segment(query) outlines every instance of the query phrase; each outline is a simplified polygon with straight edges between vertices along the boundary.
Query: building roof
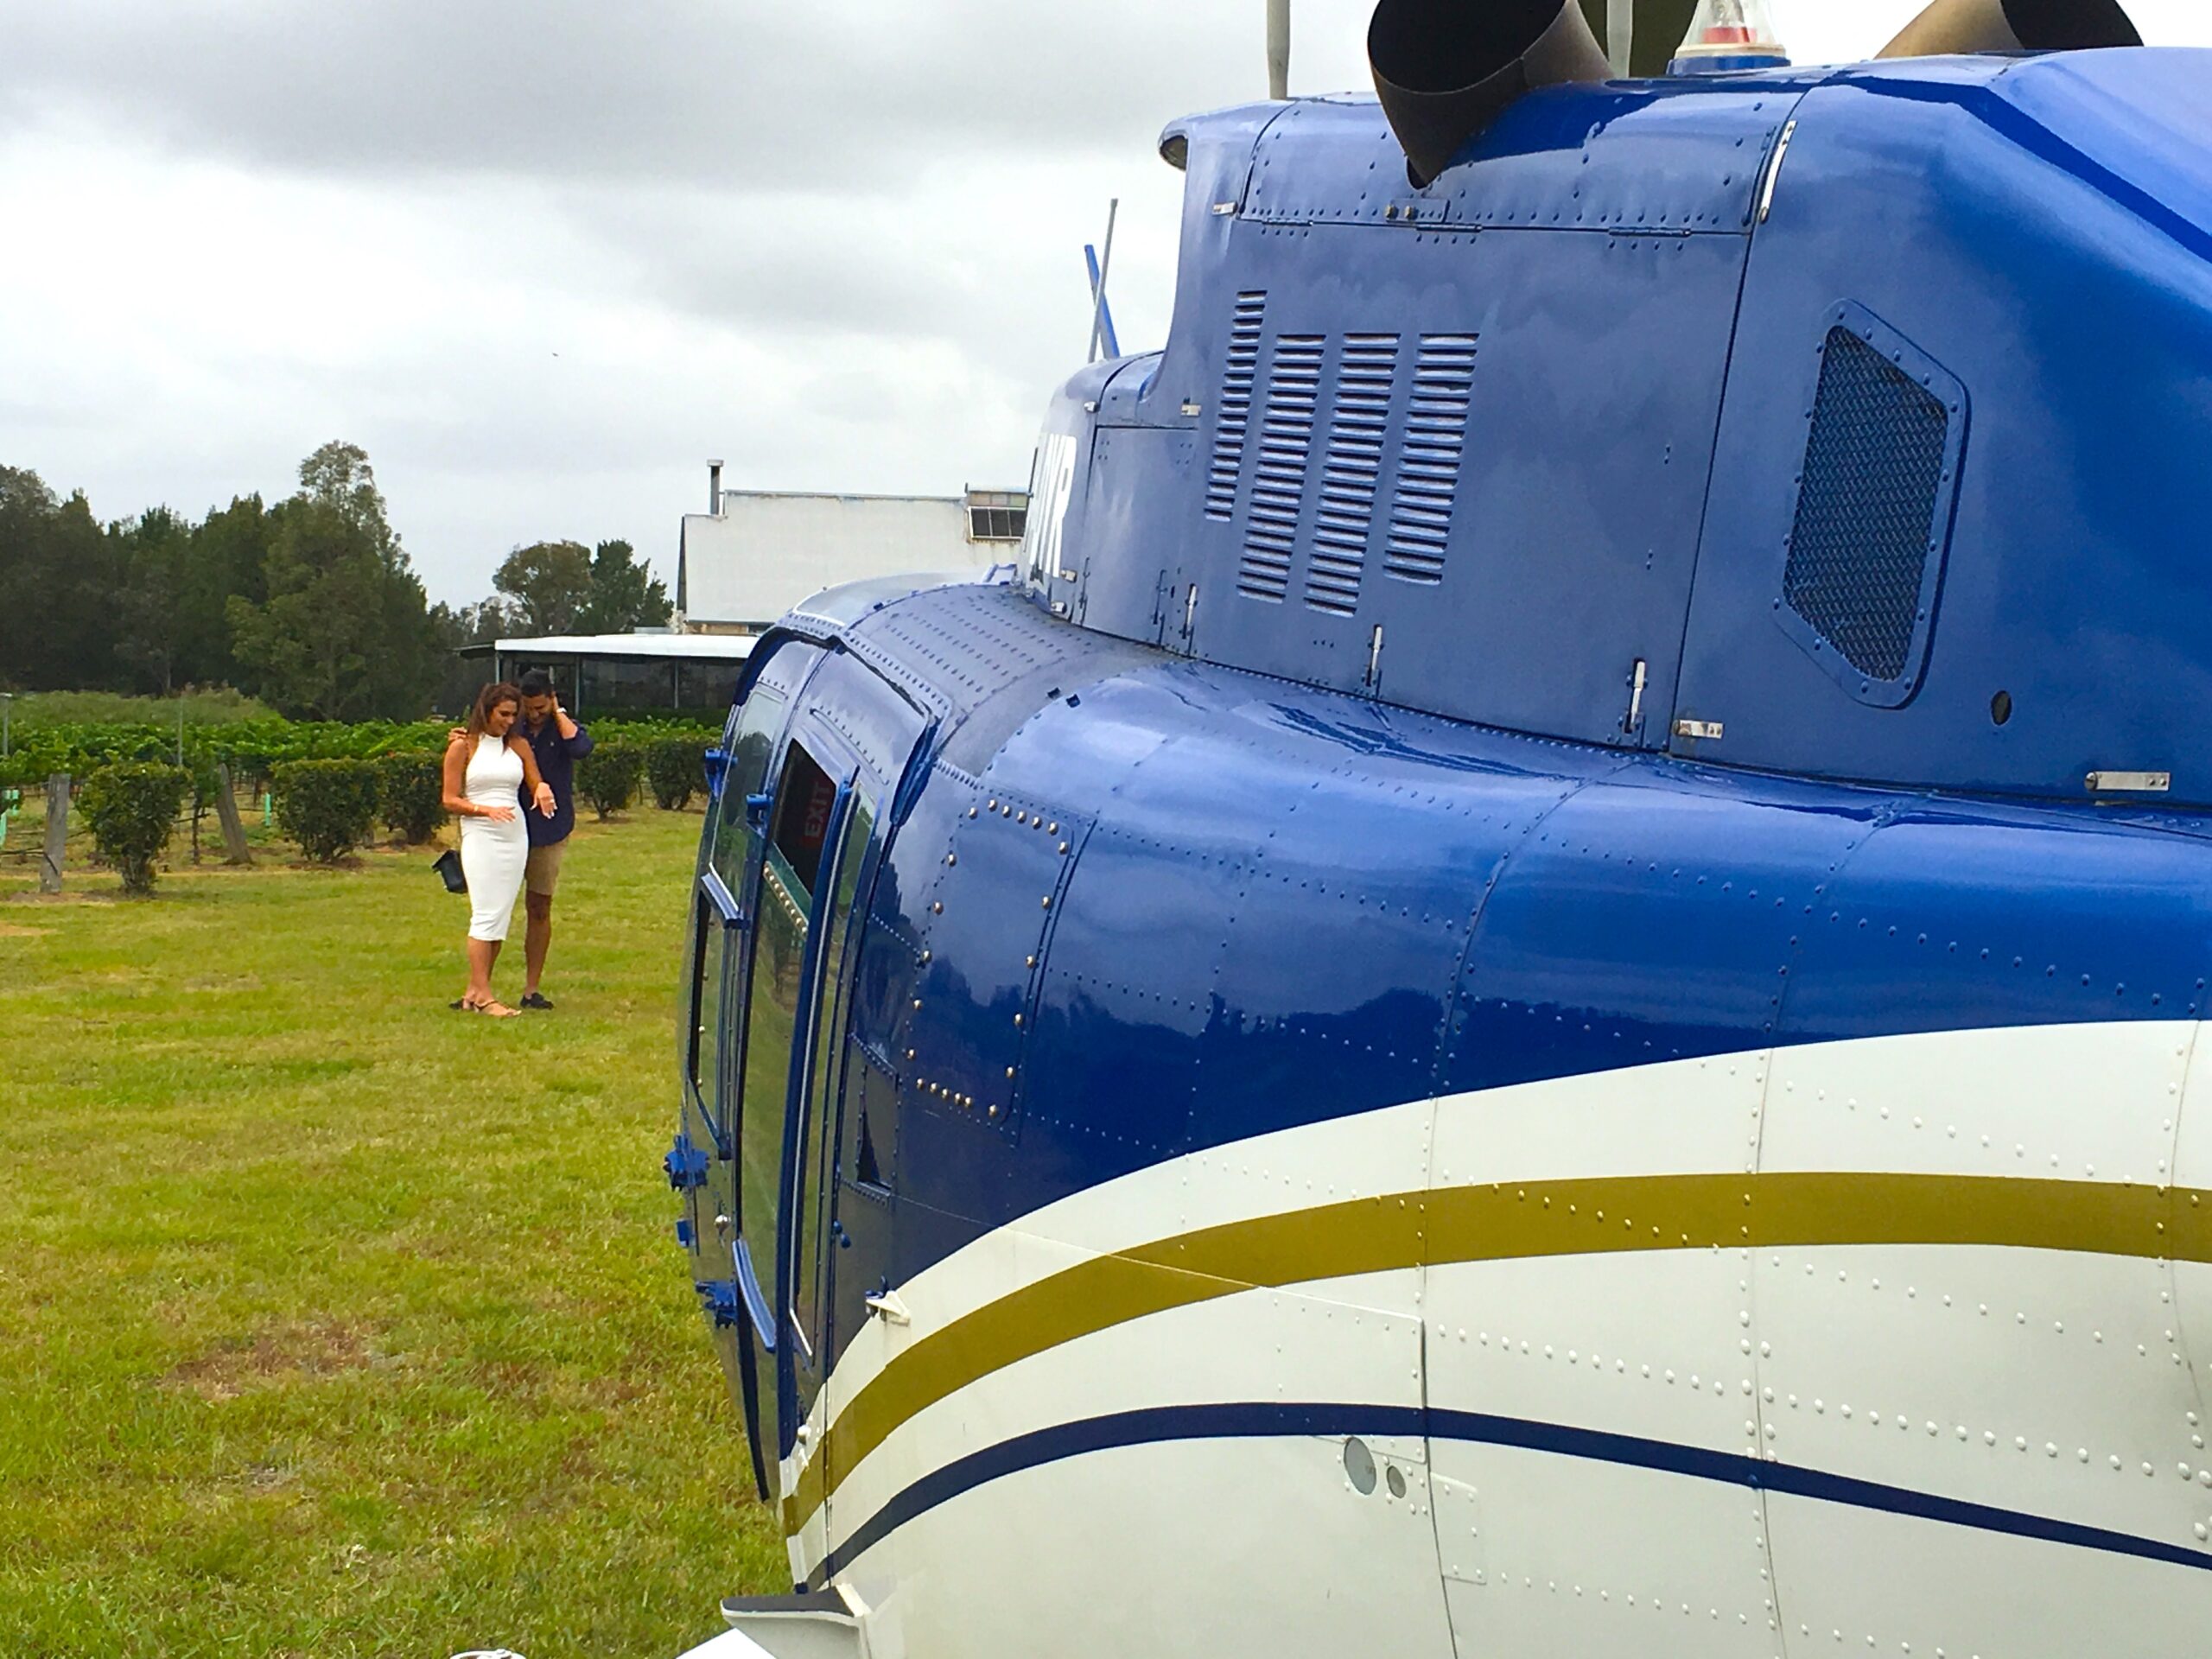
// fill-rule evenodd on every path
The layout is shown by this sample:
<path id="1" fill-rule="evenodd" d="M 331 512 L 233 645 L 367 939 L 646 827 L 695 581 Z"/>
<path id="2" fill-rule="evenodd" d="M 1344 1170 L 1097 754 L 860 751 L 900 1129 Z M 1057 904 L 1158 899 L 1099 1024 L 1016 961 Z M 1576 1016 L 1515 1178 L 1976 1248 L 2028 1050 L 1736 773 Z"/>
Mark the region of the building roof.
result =
<path id="1" fill-rule="evenodd" d="M 683 519 L 677 607 L 690 624 L 767 626 L 814 593 L 846 582 L 914 571 L 983 570 L 1007 556 L 1005 543 L 973 541 L 968 505 L 962 497 L 899 497 L 725 491 L 719 515 L 688 515 Z"/>

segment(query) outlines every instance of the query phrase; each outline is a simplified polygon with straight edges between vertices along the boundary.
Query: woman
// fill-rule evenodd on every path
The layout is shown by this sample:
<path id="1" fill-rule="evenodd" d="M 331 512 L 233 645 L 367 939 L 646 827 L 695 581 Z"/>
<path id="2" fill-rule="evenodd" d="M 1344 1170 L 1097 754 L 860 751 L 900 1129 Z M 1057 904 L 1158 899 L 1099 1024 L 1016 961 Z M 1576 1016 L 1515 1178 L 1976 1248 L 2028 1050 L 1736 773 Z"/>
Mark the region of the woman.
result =
<path id="1" fill-rule="evenodd" d="M 512 683 L 486 685 L 478 696 L 464 734 L 451 741 L 443 760 L 443 804 L 461 820 L 461 858 L 473 909 L 467 941 L 468 988 L 454 1008 L 503 1019 L 516 1014 L 493 996 L 490 980 L 522 886 L 528 854 L 527 832 L 518 810 L 521 790 L 527 785 L 537 810 L 550 818 L 556 810 L 553 791 L 540 776 L 531 748 L 514 729 L 520 709 L 520 691 Z"/>

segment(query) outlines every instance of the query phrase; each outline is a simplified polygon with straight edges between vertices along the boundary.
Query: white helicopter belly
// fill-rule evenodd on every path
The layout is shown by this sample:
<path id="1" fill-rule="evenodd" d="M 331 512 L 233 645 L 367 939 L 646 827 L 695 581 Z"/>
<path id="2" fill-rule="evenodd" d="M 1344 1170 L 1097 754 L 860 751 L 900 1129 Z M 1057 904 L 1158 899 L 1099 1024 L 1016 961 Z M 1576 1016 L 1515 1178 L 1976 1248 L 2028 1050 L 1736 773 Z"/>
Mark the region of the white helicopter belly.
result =
<path id="1" fill-rule="evenodd" d="M 1501 1089 L 1294 1129 L 1139 1172 L 995 1231 L 900 1287 L 910 1325 L 874 1321 L 833 1374 L 788 1480 L 795 1575 L 850 1591 L 870 1653 L 1297 1654 L 1722 1655 L 1827 1650 L 2037 1656 L 2189 1653 L 2212 1611 L 2212 1468 L 2183 1319 L 2212 1290 L 2183 1217 L 2212 1158 L 2212 1128 L 2181 1116 L 2197 1027 L 2174 1021 L 1973 1032 L 1829 1044 Z"/>

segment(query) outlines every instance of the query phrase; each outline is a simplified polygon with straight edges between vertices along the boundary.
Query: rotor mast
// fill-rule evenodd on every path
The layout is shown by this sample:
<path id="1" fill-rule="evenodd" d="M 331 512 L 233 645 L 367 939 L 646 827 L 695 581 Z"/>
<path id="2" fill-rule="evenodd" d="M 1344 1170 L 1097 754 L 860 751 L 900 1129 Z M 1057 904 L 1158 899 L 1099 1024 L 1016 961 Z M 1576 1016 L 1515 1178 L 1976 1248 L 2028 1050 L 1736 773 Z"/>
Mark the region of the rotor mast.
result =
<path id="1" fill-rule="evenodd" d="M 1267 49 L 1270 98 L 1277 102 L 1287 99 L 1291 28 L 1291 0 L 1268 0 Z"/>
<path id="2" fill-rule="evenodd" d="M 1635 13 L 1635 0 L 1606 0 L 1606 40 L 1607 52 L 1616 77 L 1627 78 L 1631 73 Z"/>

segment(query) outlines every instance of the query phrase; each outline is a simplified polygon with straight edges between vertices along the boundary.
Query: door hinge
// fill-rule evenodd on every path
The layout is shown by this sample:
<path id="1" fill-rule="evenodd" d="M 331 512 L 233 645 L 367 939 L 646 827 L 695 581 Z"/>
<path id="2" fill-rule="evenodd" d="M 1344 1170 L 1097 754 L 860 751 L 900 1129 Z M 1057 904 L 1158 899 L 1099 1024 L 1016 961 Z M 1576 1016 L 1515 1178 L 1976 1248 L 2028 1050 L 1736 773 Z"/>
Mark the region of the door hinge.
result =
<path id="1" fill-rule="evenodd" d="M 2088 792 L 2098 795 L 2122 793 L 2166 793 L 2171 790 L 2171 773 L 2167 772 L 2128 771 L 2100 771 L 2088 773 L 2086 781 Z"/>
<path id="2" fill-rule="evenodd" d="M 1630 680 L 1630 698 L 1627 714 L 1623 725 L 1624 734 L 1632 738 L 1642 729 L 1643 717 L 1643 710 L 1649 677 L 1647 659 L 1637 658 L 1634 663 Z"/>
<path id="3" fill-rule="evenodd" d="M 670 1151 L 661 1160 L 671 1188 L 679 1192 L 702 1187 L 706 1183 L 709 1160 L 707 1152 L 692 1141 L 687 1132 L 678 1131 Z"/>
<path id="4" fill-rule="evenodd" d="M 714 1326 L 718 1329 L 734 1328 L 739 1325 L 742 1304 L 738 1287 L 734 1279 L 696 1282 L 694 1288 L 701 1298 L 703 1309 L 710 1317 Z"/>

